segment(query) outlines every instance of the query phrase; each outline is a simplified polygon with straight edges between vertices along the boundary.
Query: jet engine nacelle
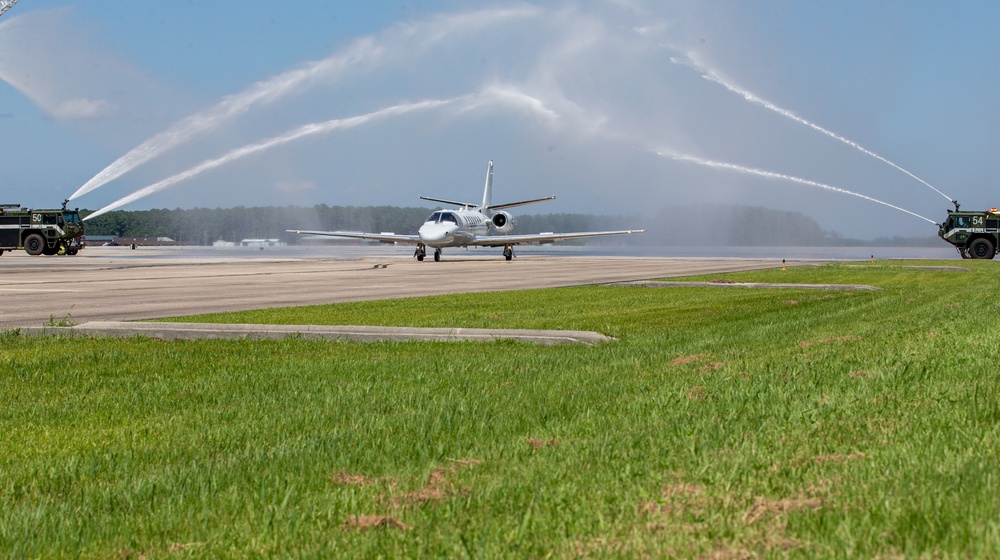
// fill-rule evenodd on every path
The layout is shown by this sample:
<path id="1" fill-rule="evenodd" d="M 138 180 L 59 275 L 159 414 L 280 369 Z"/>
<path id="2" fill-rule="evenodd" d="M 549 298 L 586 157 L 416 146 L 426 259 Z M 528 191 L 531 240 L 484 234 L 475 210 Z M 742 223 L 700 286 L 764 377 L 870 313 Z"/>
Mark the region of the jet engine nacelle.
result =
<path id="1" fill-rule="evenodd" d="M 504 211 L 498 211 L 492 216 L 491 221 L 493 226 L 498 232 L 505 233 L 511 231 L 516 224 L 516 219 L 510 214 Z"/>

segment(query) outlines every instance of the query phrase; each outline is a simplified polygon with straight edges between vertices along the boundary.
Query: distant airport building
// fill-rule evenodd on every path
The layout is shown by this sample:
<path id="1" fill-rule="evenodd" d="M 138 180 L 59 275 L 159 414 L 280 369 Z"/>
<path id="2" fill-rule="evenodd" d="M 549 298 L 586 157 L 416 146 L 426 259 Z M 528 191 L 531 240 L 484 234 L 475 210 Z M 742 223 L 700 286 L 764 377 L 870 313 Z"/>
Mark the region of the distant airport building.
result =
<path id="1" fill-rule="evenodd" d="M 282 247 L 287 246 L 287 243 L 283 242 L 279 239 L 244 239 L 239 242 L 239 246 L 244 247 Z"/>

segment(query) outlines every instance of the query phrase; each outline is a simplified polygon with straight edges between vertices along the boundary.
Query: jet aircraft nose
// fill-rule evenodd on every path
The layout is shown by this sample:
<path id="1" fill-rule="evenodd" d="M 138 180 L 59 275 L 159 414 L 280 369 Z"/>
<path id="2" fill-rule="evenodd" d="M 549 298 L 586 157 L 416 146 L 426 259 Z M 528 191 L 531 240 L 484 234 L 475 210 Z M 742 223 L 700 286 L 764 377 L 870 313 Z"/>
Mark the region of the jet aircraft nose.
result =
<path id="1" fill-rule="evenodd" d="M 426 223 L 419 228 L 418 233 L 422 241 L 429 244 L 438 243 L 446 243 L 451 241 L 454 233 L 458 229 L 458 225 L 452 224 Z"/>

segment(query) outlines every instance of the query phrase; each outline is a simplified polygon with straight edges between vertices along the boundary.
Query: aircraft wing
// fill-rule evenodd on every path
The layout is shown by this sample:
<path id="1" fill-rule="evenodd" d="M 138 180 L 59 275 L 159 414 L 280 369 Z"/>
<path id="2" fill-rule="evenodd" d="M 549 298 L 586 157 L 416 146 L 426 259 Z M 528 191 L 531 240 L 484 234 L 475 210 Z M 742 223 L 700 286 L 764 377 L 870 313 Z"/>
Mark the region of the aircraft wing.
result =
<path id="1" fill-rule="evenodd" d="M 563 233 L 545 233 L 522 235 L 498 235 L 476 236 L 470 245 L 496 247 L 508 245 L 529 244 L 542 244 L 551 243 L 562 240 L 581 238 L 628 234 L 643 233 L 647 230 L 620 230 L 616 231 L 585 232 Z"/>
<path id="2" fill-rule="evenodd" d="M 374 240 L 386 243 L 404 243 L 417 244 L 422 242 L 418 235 L 400 235 L 392 233 L 371 233 L 355 232 L 333 231 L 285 230 L 289 233 L 306 235 L 327 236 Z"/>

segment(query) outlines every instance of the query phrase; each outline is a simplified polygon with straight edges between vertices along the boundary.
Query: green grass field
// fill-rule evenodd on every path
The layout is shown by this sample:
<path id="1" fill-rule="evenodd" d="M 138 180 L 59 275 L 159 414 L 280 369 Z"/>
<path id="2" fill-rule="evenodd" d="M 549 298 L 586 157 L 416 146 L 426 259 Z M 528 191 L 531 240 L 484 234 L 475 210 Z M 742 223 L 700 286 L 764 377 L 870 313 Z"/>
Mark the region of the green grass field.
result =
<path id="1" fill-rule="evenodd" d="M 280 341 L 180 341 L 23 338 L 14 332 L 0 335 L 0 553 L 12 557 L 155 558 L 275 557 L 695 557 L 728 559 L 762 557 L 999 557 L 1000 553 L 1000 315 L 998 262 L 951 261 L 852 263 L 726 275 L 730 280 L 870 284 L 883 289 L 875 292 L 751 289 L 582 287 L 269 310 L 200 318 L 211 321 L 528 328 L 597 330 L 620 339 L 600 346 L 538 346 L 516 343 L 332 343 L 295 339 Z M 913 269 L 907 265 L 962 265 L 968 272 Z"/>

